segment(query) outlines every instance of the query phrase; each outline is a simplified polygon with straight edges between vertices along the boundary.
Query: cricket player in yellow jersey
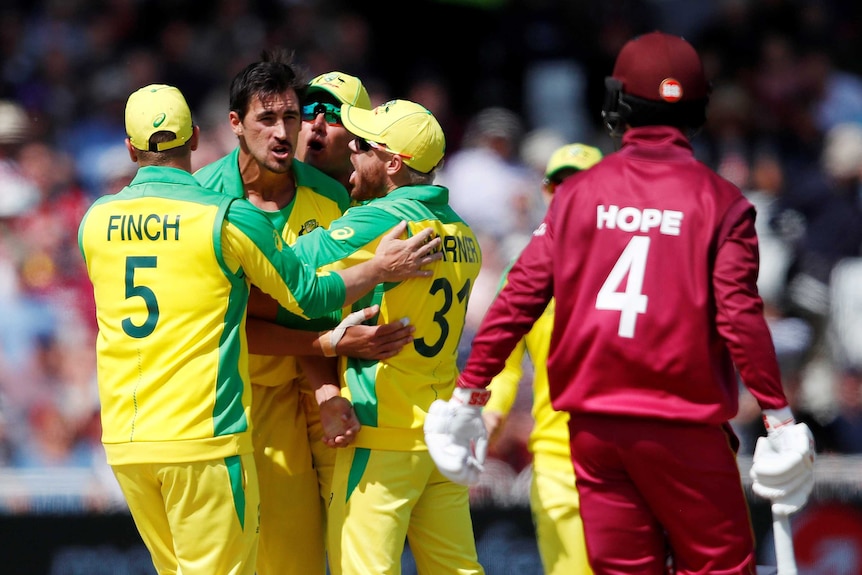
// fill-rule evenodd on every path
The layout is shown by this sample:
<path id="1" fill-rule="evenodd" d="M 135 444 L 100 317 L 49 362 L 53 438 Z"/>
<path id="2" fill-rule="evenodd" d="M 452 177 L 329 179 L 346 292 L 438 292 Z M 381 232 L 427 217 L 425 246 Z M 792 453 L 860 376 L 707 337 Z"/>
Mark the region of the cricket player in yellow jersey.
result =
<path id="1" fill-rule="evenodd" d="M 94 290 L 98 328 L 97 371 L 104 450 L 159 575 L 254 575 L 257 549 L 259 495 L 250 424 L 251 391 L 245 330 L 246 309 L 251 280 L 297 316 L 316 317 L 355 300 L 381 281 L 396 281 L 431 274 L 417 268 L 438 261 L 439 255 L 427 255 L 439 242 L 426 243 L 428 232 L 405 242 L 393 240 L 406 226 L 395 228 L 373 263 L 357 274 L 319 274 L 296 258 L 264 215 L 248 202 L 203 189 L 191 175 L 191 152 L 198 147 L 199 131 L 182 94 L 174 86 L 150 85 L 131 94 L 125 107 L 126 147 L 139 168 L 131 184 L 116 194 L 98 199 L 80 223 L 78 241 Z M 322 412 L 329 440 L 338 446 L 349 442 L 358 427 L 348 401 L 338 397 L 325 403 Z"/>
<path id="2" fill-rule="evenodd" d="M 368 259 L 387 228 L 404 218 L 413 233 L 430 228 L 442 241 L 443 260 L 434 265 L 433 278 L 380 285 L 357 306 L 379 305 L 380 313 L 370 321 L 381 324 L 407 315 L 416 329 L 413 342 L 392 357 L 377 361 L 341 357 L 346 397 L 350 397 L 362 426 L 352 445 L 337 451 L 328 518 L 328 550 L 332 575 L 398 573 L 406 539 L 422 575 L 484 574 L 477 560 L 467 488 L 443 477 L 428 453 L 422 430 L 427 409 L 435 399 L 449 399 L 457 377 L 456 356 L 470 294 L 482 263 L 480 247 L 471 229 L 448 205 L 448 189 L 433 184 L 435 169 L 444 157 L 445 141 L 441 126 L 427 109 L 411 101 L 393 100 L 370 111 L 344 104 L 340 111 L 342 124 L 356 136 L 350 145 L 353 152 L 352 199 L 358 203 L 326 229 L 320 228 L 298 238 L 293 249 L 311 265 L 347 269 Z"/>
<path id="3" fill-rule="evenodd" d="M 261 494 L 261 529 L 257 570 L 259 575 L 326 575 L 324 494 L 328 497 L 336 452 L 324 442 L 320 414 L 311 379 L 327 377 L 336 394 L 338 381 L 335 357 L 327 358 L 319 344 L 319 332 L 335 327 L 339 315 L 309 320 L 278 308 L 277 302 L 252 289 L 247 327 L 250 353 L 249 362 L 253 393 L 252 412 L 255 451 Z M 295 157 L 301 125 L 326 123 L 327 132 L 345 132 L 344 128 L 337 125 L 341 100 L 370 109 L 368 93 L 357 78 L 340 73 L 326 74 L 307 84 L 284 51 L 265 53 L 261 61 L 251 63 L 236 75 L 231 84 L 229 121 L 239 143 L 234 151 L 194 174 L 203 186 L 234 197 L 246 197 L 268 217 L 287 245 L 319 226 L 327 226 L 347 209 L 350 199 L 341 183 Z M 288 328 L 278 332 L 270 322 Z"/>
<path id="4" fill-rule="evenodd" d="M 502 426 L 514 403 L 523 373 L 522 363 L 525 351 L 534 367 L 532 410 L 534 425 L 527 447 L 533 456 L 530 502 L 543 571 L 547 575 L 591 574 L 586 552 L 573 466 L 570 454 L 567 413 L 556 411 L 551 407 L 546 366 L 553 324 L 554 304 L 553 298 L 542 315 L 508 358 L 504 368 L 491 382 L 488 388 L 492 393 L 481 414 L 492 442 Z M 602 159 L 602 153 L 595 147 L 574 143 L 557 149 L 548 161 L 542 186 L 543 199 L 549 204 L 556 187 L 569 175 L 589 168 Z"/>

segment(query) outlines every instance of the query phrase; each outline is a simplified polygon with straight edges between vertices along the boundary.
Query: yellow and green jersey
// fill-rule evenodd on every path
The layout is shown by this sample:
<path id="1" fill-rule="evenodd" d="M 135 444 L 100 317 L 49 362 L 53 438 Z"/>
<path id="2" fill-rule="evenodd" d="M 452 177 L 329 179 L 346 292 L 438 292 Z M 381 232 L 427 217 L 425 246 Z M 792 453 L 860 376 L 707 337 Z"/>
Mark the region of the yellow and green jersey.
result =
<path id="1" fill-rule="evenodd" d="M 286 206 L 277 211 L 263 211 L 276 229 L 281 231 L 282 239 L 289 245 L 293 245 L 297 238 L 319 227 L 326 227 L 334 220 L 342 215 L 349 205 L 350 197 L 346 190 L 339 182 L 313 167 L 294 159 L 292 165 L 296 188 L 294 199 Z M 205 187 L 227 195 L 240 198 L 246 197 L 238 164 L 239 148 L 231 153 L 197 171 L 194 176 Z M 275 386 L 295 379 L 299 374 L 299 367 L 295 357 L 285 356 L 267 356 L 250 354 L 249 361 L 252 383 L 256 385 Z M 291 328 L 318 331 L 334 327 L 340 319 L 340 311 L 318 318 L 305 318 L 291 313 L 281 306 L 275 322 Z"/>
<path id="2" fill-rule="evenodd" d="M 352 207 L 326 229 L 321 228 L 299 238 L 294 247 L 298 257 L 316 267 L 329 266 L 336 269 L 352 266 L 372 258 L 381 238 L 402 220 L 409 221 L 408 232 L 414 234 L 429 226 L 442 240 L 443 259 L 432 264 L 433 277 L 411 279 L 405 282 L 381 284 L 352 307 L 358 309 L 376 303 L 380 304 L 380 313 L 368 323 L 383 324 L 407 317 L 415 327 L 414 341 L 394 357 L 381 361 L 341 358 L 346 387 L 345 395 L 351 399 L 363 427 L 356 440 L 356 447 L 397 450 L 426 450 L 422 428 L 427 410 L 434 399 L 450 399 L 457 375 L 456 363 L 458 344 L 463 331 L 469 297 L 482 263 L 480 246 L 472 230 L 448 205 L 448 190 L 441 186 L 403 186 L 380 198 Z"/>
<path id="3" fill-rule="evenodd" d="M 93 204 L 80 224 L 78 240 L 94 290 L 98 328 L 97 372 L 102 413 L 102 438 L 110 464 L 195 461 L 252 452 L 248 415 L 250 396 L 245 318 L 250 281 L 300 317 L 317 317 L 344 306 L 345 286 L 338 274 L 319 273 L 296 258 L 264 215 L 249 202 L 202 188 L 191 174 L 173 167 L 142 167 L 128 187 L 114 195 L 102 197 Z"/>

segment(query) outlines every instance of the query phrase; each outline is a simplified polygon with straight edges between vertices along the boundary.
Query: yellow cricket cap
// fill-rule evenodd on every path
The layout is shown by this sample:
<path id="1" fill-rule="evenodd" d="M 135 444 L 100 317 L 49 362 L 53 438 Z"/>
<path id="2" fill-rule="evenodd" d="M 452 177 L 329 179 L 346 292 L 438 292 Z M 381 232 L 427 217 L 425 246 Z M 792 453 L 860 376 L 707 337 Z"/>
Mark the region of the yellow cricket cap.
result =
<path id="1" fill-rule="evenodd" d="M 307 90 L 307 94 L 311 94 L 317 91 L 324 91 L 330 94 L 336 98 L 343 104 L 347 104 L 365 109 L 371 109 L 371 101 L 368 92 L 362 83 L 357 77 L 338 71 L 332 71 L 320 75 L 314 78 L 309 84 Z"/>
<path id="2" fill-rule="evenodd" d="M 603 156 L 602 152 L 597 148 L 583 144 L 577 143 L 562 146 L 553 152 L 548 162 L 545 172 L 545 178 L 550 179 L 559 171 L 565 169 L 574 169 L 580 171 L 588 169 L 600 161 Z"/>
<path id="3" fill-rule="evenodd" d="M 383 145 L 390 151 L 404 157 L 404 163 L 419 172 L 429 173 L 439 164 L 445 154 L 445 137 L 441 126 L 431 112 L 419 104 L 406 100 L 391 100 L 371 110 L 367 110 L 346 104 L 341 106 L 341 116 L 343 124 L 351 133 L 370 141 Z"/>
<path id="4" fill-rule="evenodd" d="M 152 84 L 139 89 L 129 96 L 125 111 L 125 120 L 126 132 L 133 146 L 139 150 L 163 151 L 184 145 L 193 134 L 193 125 L 190 110 L 183 95 L 177 88 L 162 84 Z M 151 136 L 160 130 L 174 133 L 176 137 L 174 140 L 158 144 L 151 150 L 149 141 Z"/>

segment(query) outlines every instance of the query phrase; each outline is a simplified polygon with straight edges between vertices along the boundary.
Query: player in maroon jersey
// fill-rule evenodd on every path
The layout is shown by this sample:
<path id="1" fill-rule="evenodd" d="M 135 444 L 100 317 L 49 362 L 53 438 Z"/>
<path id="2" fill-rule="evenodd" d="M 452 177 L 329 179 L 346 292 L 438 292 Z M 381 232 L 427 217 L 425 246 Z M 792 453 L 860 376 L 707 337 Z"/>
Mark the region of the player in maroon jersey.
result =
<path id="1" fill-rule="evenodd" d="M 574 175 L 559 186 L 543 223 L 508 274 L 508 281 L 484 317 L 454 398 L 437 408 L 442 418 L 426 424 L 426 431 L 437 436 L 435 462 L 454 476 L 460 467 L 481 469 L 483 436 L 470 422 L 487 398 L 486 384 L 499 372 L 512 349 L 554 296 L 556 304 L 548 367 L 552 407 L 570 413 L 571 446 L 590 562 L 596 574 L 664 574 L 668 555 L 677 574 L 712 573 L 754 575 L 756 567 L 753 531 L 735 455 L 736 440 L 728 423 L 738 409 L 737 373 L 758 400 L 769 431 L 769 454 L 761 456 L 760 492 L 794 510 L 804 505 L 813 484 L 813 446 L 807 426 L 795 423 L 782 388 L 778 364 L 756 285 L 759 264 L 754 209 L 736 187 L 694 158 L 689 135 L 704 123 L 710 89 L 697 51 L 681 37 L 655 32 L 632 39 L 622 48 L 609 79 L 603 116 L 613 137 L 621 137 L 621 147 L 590 170 Z"/>

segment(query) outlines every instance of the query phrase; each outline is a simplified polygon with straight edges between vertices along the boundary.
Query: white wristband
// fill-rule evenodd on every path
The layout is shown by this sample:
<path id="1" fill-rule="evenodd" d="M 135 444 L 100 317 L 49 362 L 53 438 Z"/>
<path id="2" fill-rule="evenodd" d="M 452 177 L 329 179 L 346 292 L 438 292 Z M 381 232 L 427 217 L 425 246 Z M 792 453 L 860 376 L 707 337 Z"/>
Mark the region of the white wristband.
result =
<path id="1" fill-rule="evenodd" d="M 769 435 L 770 434 L 774 433 L 780 428 L 786 425 L 791 425 L 795 423 L 795 419 L 789 406 L 777 409 L 763 409 L 762 414 L 765 427 Z"/>
<path id="2" fill-rule="evenodd" d="M 473 407 L 481 407 L 485 405 L 489 399 L 491 394 L 491 391 L 487 389 L 473 388 L 468 388 L 456 387 L 453 391 L 452 400 L 454 402 Z"/>

